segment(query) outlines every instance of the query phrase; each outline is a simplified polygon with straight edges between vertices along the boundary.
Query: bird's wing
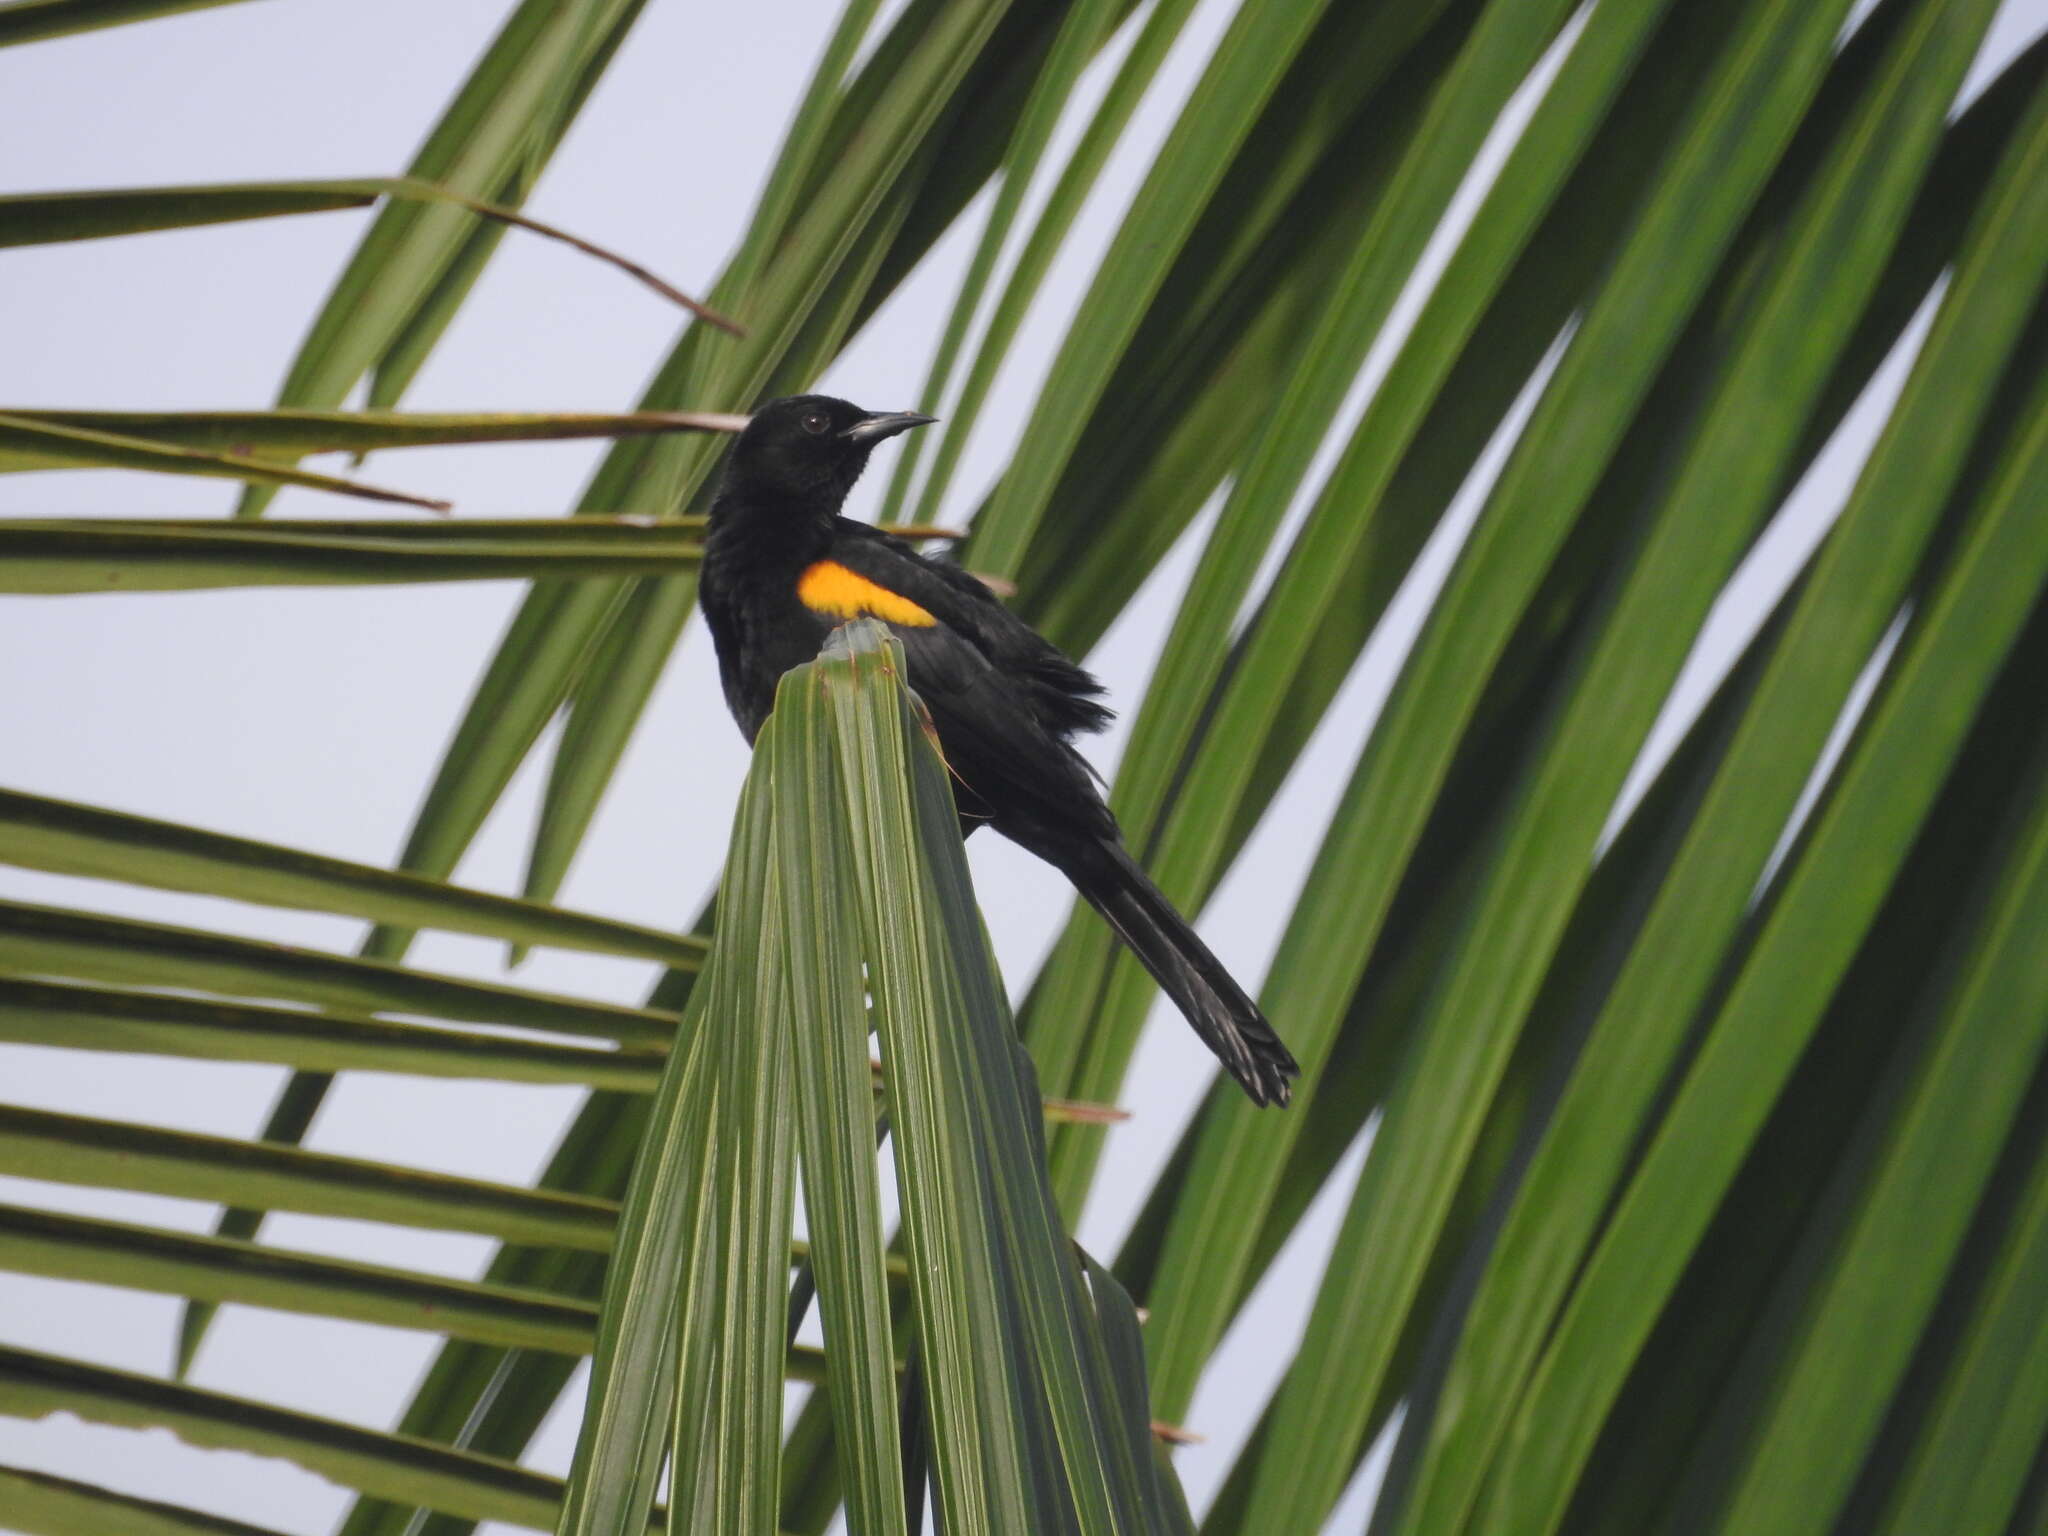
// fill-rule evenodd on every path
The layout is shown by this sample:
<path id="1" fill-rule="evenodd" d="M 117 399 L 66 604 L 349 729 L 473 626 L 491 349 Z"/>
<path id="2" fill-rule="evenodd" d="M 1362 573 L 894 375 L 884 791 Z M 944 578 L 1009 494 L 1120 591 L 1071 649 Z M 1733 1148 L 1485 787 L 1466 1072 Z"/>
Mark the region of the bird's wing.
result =
<path id="1" fill-rule="evenodd" d="M 949 560 L 924 557 L 903 541 L 870 526 L 842 519 L 833 543 L 832 559 L 861 579 L 907 599 L 939 624 L 959 635 L 1012 680 L 1043 727 L 1059 737 L 1100 730 L 1114 716 L 1097 700 L 1103 689 L 1095 679 L 1008 610 L 978 579 Z"/>
<path id="2" fill-rule="evenodd" d="M 1114 823 L 1095 789 L 1091 768 L 1065 741 L 1075 712 L 1101 710 L 1088 697 L 1099 685 L 1010 615 L 967 573 L 924 559 L 896 539 L 876 538 L 863 524 L 860 533 L 836 538 L 826 558 L 804 571 L 798 594 L 813 611 L 834 620 L 866 612 L 889 622 L 904 650 L 907 679 L 929 712 L 949 767 L 961 787 L 961 810 L 970 817 L 988 817 L 1006 834 L 1032 845 L 1048 834 L 1114 835 Z M 1048 666 L 1064 669 L 1072 679 L 1045 676 Z"/>
<path id="3" fill-rule="evenodd" d="M 959 806 L 970 817 L 985 817 L 1004 833 L 1038 852 L 1076 836 L 1115 837 L 1116 824 L 1098 792 L 1092 770 L 1063 737 L 1047 727 L 1016 680 L 950 625 L 894 627 L 904 651 L 907 680 L 928 711 L 949 770 L 960 785 Z"/>

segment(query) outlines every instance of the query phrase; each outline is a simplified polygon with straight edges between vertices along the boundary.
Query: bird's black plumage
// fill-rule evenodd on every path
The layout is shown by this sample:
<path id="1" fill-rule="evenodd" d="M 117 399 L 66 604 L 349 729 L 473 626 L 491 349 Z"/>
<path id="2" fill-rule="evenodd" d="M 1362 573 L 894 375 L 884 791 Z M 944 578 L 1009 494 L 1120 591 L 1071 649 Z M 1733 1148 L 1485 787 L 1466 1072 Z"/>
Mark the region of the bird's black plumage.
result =
<path id="1" fill-rule="evenodd" d="M 948 560 L 927 558 L 900 539 L 839 514 L 875 443 L 931 419 L 914 413 L 872 413 L 832 397 L 806 396 L 773 401 L 758 411 L 733 448 L 709 520 L 699 598 L 716 645 L 725 697 L 750 742 L 766 719 L 782 674 L 814 658 L 833 627 L 863 613 L 886 621 L 903 646 L 909 683 L 926 706 L 953 777 L 963 835 L 986 823 L 1060 869 L 1115 930 L 1249 1095 L 1260 1104 L 1286 1104 L 1297 1064 L 1259 1010 L 1129 855 L 1092 771 L 1070 744 L 1076 734 L 1099 730 L 1109 719 L 1098 682 L 1006 609 L 983 584 Z"/>

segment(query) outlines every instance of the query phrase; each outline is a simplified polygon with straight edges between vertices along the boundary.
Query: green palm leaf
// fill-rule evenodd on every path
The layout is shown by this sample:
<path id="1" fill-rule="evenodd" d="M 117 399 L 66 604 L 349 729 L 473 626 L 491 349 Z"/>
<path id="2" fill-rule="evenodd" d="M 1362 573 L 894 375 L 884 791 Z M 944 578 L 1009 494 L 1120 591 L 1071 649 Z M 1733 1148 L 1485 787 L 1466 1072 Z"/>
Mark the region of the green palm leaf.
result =
<path id="1" fill-rule="evenodd" d="M 0 1468 L 0 1492 L 4 1492 L 11 1523 L 27 1536 L 91 1536 L 114 1528 L 138 1536 L 279 1536 L 276 1532 L 157 1501 L 128 1497 L 72 1480 L 11 1468 Z"/>
<path id="2" fill-rule="evenodd" d="M 228 3 L 235 0 L 10 0 L 0 7 L 0 46 L 37 41 Z"/>
<path id="3" fill-rule="evenodd" d="M 738 431 L 745 419 L 725 414 L 698 412 L 640 412 L 619 414 L 354 412 L 281 411 L 231 412 L 56 411 L 20 409 L 4 413 L 10 418 L 49 426 L 137 437 L 169 445 L 225 453 L 280 456 L 339 451 L 361 454 L 389 448 L 446 444 L 560 440 L 587 437 L 620 437 L 676 431 Z M 84 466 L 94 461 L 60 452 L 0 452 L 0 471 Z"/>
<path id="4" fill-rule="evenodd" d="M 83 519 L 72 521 L 0 521 L 0 592 L 36 595 L 200 590 L 223 587 L 380 584 L 513 579 L 538 575 L 606 574 L 693 568 L 702 554 L 700 529 L 674 526 L 648 527 L 634 520 L 523 520 L 500 523 L 452 522 L 431 525 L 307 523 L 251 529 L 237 525 Z"/>

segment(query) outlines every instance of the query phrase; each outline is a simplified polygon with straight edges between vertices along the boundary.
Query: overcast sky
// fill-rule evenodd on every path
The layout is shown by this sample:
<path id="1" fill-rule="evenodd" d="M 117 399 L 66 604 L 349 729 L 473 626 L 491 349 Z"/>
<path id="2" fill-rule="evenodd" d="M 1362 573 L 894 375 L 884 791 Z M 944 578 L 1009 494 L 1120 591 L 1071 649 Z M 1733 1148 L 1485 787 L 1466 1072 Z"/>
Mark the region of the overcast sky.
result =
<path id="1" fill-rule="evenodd" d="M 0 601 L 0 699 L 9 722 L 0 783 L 382 864 L 394 859 L 448 735 L 522 588 L 473 585 Z M 507 0 L 266 0 L 0 53 L 0 190 L 395 173 L 510 8 Z M 345 213 L 6 253 L 0 303 L 0 391 L 23 406 L 263 407 L 367 217 Z M 644 260 L 687 290 L 707 289 L 737 234 L 838 5 L 821 0 L 715 7 L 654 0 L 529 205 L 530 211 Z M 626 407 L 673 340 L 677 316 L 647 293 L 564 249 L 514 233 L 405 401 L 415 409 L 600 410 Z M 714 880 L 746 754 L 717 697 L 707 644 L 695 627 L 663 683 L 561 898 L 566 904 L 673 929 L 689 922 Z M 344 1079 L 310 1137 L 313 1147 L 482 1177 L 529 1182 L 577 1104 L 574 1092 L 357 1074 Z M 1442 541 L 1202 922 L 1205 935 L 1248 984 L 1262 974 L 1306 862 L 1449 543 Z M 331 1529 L 349 1494 L 285 1463 L 194 1452 L 165 1436 L 0 1418 L 0 1463 L 42 1468 L 312 1536 Z M 383 1428 L 395 1421 L 435 1341 L 412 1333 L 230 1307 L 198 1360 L 198 1383 Z M 285 1074 L 270 1068 L 0 1047 L 0 1095 L 12 1101 L 233 1136 L 255 1132 Z M 1003 461 L 1096 256 L 1232 5 L 1205 0 L 1054 274 L 959 480 L 959 518 Z M 1178 1454 L 1191 1497 L 1206 1502 L 1292 1349 L 1362 1147 L 1349 1160 L 1217 1359 L 1188 1419 L 1209 1441 Z M 1212 1062 L 1170 1010 L 1156 1010 L 1123 1100 L 1133 1111 L 1079 1235 L 1109 1254 L 1209 1077 Z M 133 1370 L 163 1369 L 176 1325 L 172 1299 L 0 1275 L 0 1339 Z M 388 453 L 369 465 L 370 479 L 452 499 L 466 516 L 560 515 L 572 505 L 597 450 L 574 444 Z M 977 230 L 970 217 L 834 367 L 823 386 L 876 408 L 917 406 L 929 350 Z M 353 922 L 0 869 L 0 894 L 345 949 L 361 936 Z M 231 500 L 220 484 L 95 473 L 0 476 L 0 515 L 214 515 Z M 1013 991 L 1027 980 L 1067 911 L 1063 880 L 987 836 L 971 846 L 978 881 Z M 266 1228 L 279 1245 L 473 1277 L 492 1251 L 484 1239 L 286 1216 Z M 1685 692 L 1696 693 L 1786 561 L 1838 505 L 1868 432 L 1853 422 L 1698 661 Z M 1198 544 L 1188 539 L 1090 660 L 1121 705 L 1133 709 Z M 516 890 L 546 752 L 529 764 L 458 874 L 467 883 Z M 198 1231 L 211 1226 L 209 1205 L 0 1179 L 0 1197 Z M 637 1002 L 649 971 L 627 963 L 542 951 L 516 975 L 521 984 Z M 419 966 L 502 977 L 497 946 L 431 935 L 411 952 Z M 2008 1 L 1979 73 L 2041 30 L 2048 0 Z M 566 1471 L 574 1411 L 556 1413 L 530 1459 Z M 288 491 L 277 514 L 336 513 L 339 503 Z M 1358 1487 L 1330 1529 L 1358 1530 L 1366 1489 Z M 1093 755 L 1112 771 L 1120 736 Z M 1090 75 L 1089 107 L 1114 53 Z"/>

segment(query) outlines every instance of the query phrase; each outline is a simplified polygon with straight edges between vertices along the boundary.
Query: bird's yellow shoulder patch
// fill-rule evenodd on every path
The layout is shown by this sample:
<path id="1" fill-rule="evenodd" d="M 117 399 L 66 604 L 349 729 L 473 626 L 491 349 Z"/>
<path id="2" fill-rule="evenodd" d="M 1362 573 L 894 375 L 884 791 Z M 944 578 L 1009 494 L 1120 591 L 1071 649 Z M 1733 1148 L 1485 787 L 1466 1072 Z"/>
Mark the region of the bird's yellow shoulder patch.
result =
<path id="1" fill-rule="evenodd" d="M 915 602 L 872 581 L 834 560 L 821 560 L 804 569 L 796 589 L 800 602 L 814 611 L 844 620 L 869 615 L 893 624 L 924 628 L 937 623 L 933 615 Z"/>

